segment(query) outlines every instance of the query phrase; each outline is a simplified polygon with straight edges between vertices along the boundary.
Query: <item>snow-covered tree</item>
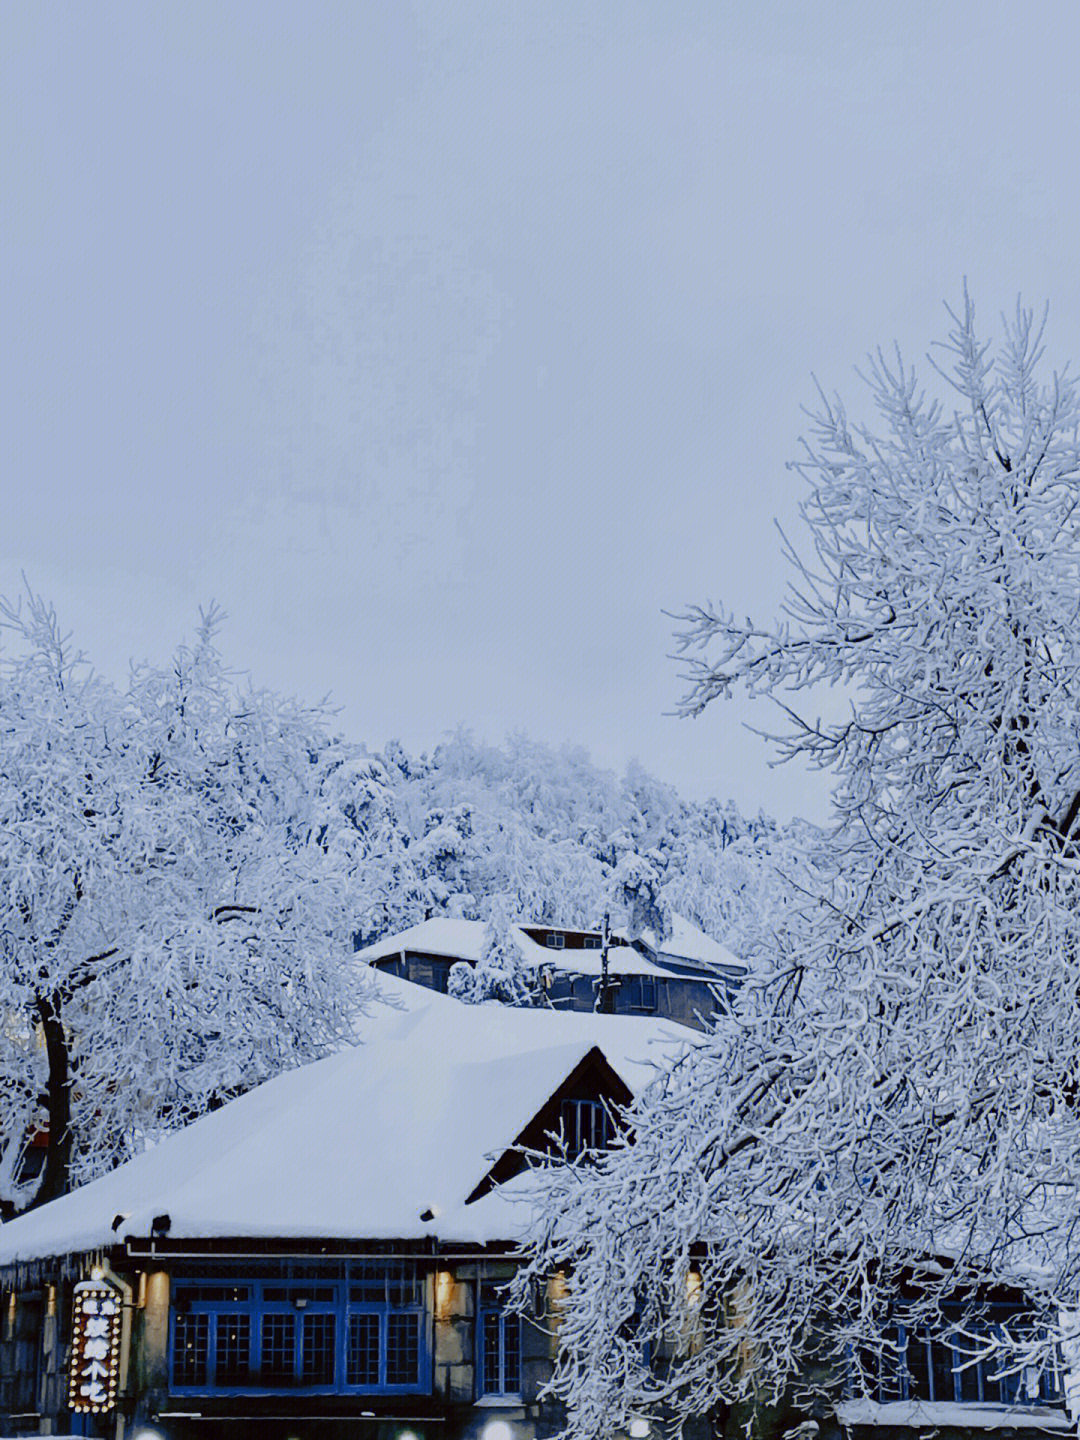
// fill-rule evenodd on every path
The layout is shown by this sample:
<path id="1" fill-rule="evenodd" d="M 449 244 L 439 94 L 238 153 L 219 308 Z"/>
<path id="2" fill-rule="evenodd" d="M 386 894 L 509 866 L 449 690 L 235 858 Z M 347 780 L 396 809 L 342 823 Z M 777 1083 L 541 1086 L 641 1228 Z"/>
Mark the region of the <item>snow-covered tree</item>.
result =
<path id="1" fill-rule="evenodd" d="M 835 776 L 833 832 L 811 895 L 791 890 L 788 926 L 771 937 L 768 973 L 744 991 L 741 1008 L 654 1086 L 632 1112 L 635 1140 L 585 1172 L 548 1173 L 534 1272 L 568 1271 L 555 1392 L 569 1402 L 574 1435 L 599 1437 L 623 1427 L 632 1411 L 670 1408 L 676 1417 L 783 1394 L 818 1361 L 838 1368 L 850 1349 L 878 1345 L 886 1321 L 940 1330 L 943 1306 L 967 1285 L 1023 1277 L 1052 1316 L 1060 1303 L 1075 1308 L 1080 1277 L 1076 1206 L 1080 1165 L 1080 399 L 1070 378 L 1042 375 L 1042 328 L 1020 308 L 995 352 L 979 337 L 967 298 L 933 369 L 951 404 L 930 397 L 900 359 L 876 355 L 867 373 L 878 420 L 865 428 L 823 395 L 800 464 L 810 554 L 785 551 L 795 573 L 779 624 L 759 626 L 707 605 L 686 615 L 681 640 L 690 667 L 689 714 L 739 689 L 781 701 L 777 755 L 825 768 Z M 806 712 L 821 684 L 842 686 L 851 701 L 846 719 L 826 724 Z M 644 1367 L 643 1344 L 670 1363 Z"/>
<path id="2" fill-rule="evenodd" d="M 426 815 L 423 837 L 415 847 L 413 859 L 435 905 L 448 915 L 473 919 L 477 902 L 468 887 L 471 860 L 477 850 L 471 811 L 468 804 L 458 804 L 448 811 L 437 806 Z"/>
<path id="3" fill-rule="evenodd" d="M 347 750 L 327 736 L 321 713 L 237 682 L 214 648 L 218 614 L 205 614 L 195 645 L 180 648 L 168 668 L 136 666 L 122 691 L 93 674 L 62 633 L 52 609 L 33 595 L 1 610 L 11 647 L 0 674 L 0 1083 L 0 1195 L 8 1211 L 44 1199 L 124 1157 L 145 1138 L 286 1067 L 322 1053 L 349 1035 L 368 983 L 349 961 L 349 913 L 364 891 L 364 866 L 371 844 Z M 46 1168 L 36 1188 L 19 1185 L 20 1162 L 28 1135 L 48 1129 Z"/>
<path id="4" fill-rule="evenodd" d="M 344 833 L 353 849 L 358 847 L 364 858 L 363 883 L 353 891 L 348 908 L 356 947 L 414 923 L 433 906 L 431 890 L 410 846 L 410 838 L 399 818 L 390 778 L 380 761 L 359 749 L 338 744 L 334 747 L 335 763 L 326 766 L 326 777 L 322 784 L 324 797 L 346 822 Z"/>
<path id="5" fill-rule="evenodd" d="M 428 756 L 410 757 L 393 741 L 374 762 L 390 784 L 393 826 L 387 828 L 386 869 L 395 876 L 382 904 L 356 925 L 360 944 L 437 913 L 486 920 L 494 896 L 506 897 L 517 916 L 541 924 L 590 928 L 610 904 L 621 914 L 624 901 L 612 897 L 612 875 L 623 861 L 643 856 L 660 877 L 660 901 L 722 941 L 743 943 L 771 910 L 773 860 L 785 847 L 775 824 L 764 817 L 746 821 L 730 802 L 689 802 L 632 763 L 621 778 L 594 765 L 579 747 L 547 748 L 517 733 L 499 747 L 482 743 L 459 731 Z"/>
<path id="6" fill-rule="evenodd" d="M 467 1003 L 476 1003 L 493 999 L 512 1005 L 531 1005 L 534 1001 L 536 977 L 525 964 L 511 907 L 505 897 L 497 896 L 492 899 L 490 913 L 485 927 L 480 961 L 475 967 L 462 961 L 451 967 L 448 984 L 449 994 Z"/>
<path id="7" fill-rule="evenodd" d="M 671 912 L 663 893 L 663 882 L 654 856 L 629 853 L 622 858 L 612 877 L 612 894 L 614 904 L 625 912 L 627 933 L 632 941 L 646 935 L 659 947 L 671 932 Z"/>

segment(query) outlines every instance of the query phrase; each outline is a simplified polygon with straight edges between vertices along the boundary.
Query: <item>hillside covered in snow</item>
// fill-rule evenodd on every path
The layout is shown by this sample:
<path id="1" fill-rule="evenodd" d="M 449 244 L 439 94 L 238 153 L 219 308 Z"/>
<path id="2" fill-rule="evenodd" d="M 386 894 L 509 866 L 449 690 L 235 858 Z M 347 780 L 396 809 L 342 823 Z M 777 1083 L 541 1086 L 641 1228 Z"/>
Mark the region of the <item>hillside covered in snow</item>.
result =
<path id="1" fill-rule="evenodd" d="M 596 766 L 582 748 L 551 748 L 516 734 L 501 745 L 488 745 L 460 731 L 428 754 L 410 755 L 397 743 L 358 756 L 347 802 L 369 845 L 368 883 L 358 901 L 356 944 L 366 945 L 422 920 L 439 916 L 487 920 L 496 901 L 515 917 L 535 923 L 589 928 L 610 910 L 614 924 L 628 920 L 621 882 L 631 873 L 667 915 L 682 915 L 738 954 L 746 954 L 780 902 L 784 876 L 795 872 L 813 828 L 798 820 L 783 828 L 763 814 L 747 819 L 730 800 L 690 801 L 634 763 L 620 776 Z"/>

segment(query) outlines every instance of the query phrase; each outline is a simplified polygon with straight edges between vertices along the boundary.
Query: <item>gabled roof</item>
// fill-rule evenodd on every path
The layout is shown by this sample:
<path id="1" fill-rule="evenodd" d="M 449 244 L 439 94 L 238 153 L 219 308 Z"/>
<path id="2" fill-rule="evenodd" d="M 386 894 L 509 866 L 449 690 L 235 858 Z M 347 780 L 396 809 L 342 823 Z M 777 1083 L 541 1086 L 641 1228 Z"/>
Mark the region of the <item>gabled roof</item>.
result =
<path id="1" fill-rule="evenodd" d="M 595 1098 L 614 1110 L 629 1105 L 634 1094 L 607 1061 L 599 1047 L 595 1045 L 579 1062 L 515 1138 L 514 1147 L 497 1156 L 486 1174 L 466 1199 L 466 1204 L 471 1204 L 499 1185 L 505 1183 L 528 1168 L 527 1155 L 549 1150 L 546 1137 L 560 1134 L 560 1118 L 559 1105 L 562 1098 Z"/>
<path id="2" fill-rule="evenodd" d="M 650 934 L 632 946 L 623 930 L 612 932 L 616 943 L 609 952 L 609 969 L 613 975 L 643 974 L 663 977 L 674 972 L 711 979 L 745 973 L 745 966 L 728 950 L 684 918 L 674 916 L 671 935 L 666 938 L 658 952 Z M 483 952 L 485 925 L 482 921 L 443 917 L 433 917 L 382 939 L 356 952 L 358 961 L 371 964 L 409 952 L 479 963 Z M 555 949 L 537 943 L 526 930 L 559 928 L 547 926 L 513 926 L 525 965 L 533 967 L 548 966 L 574 974 L 600 975 L 602 955 L 598 949 Z M 572 927 L 564 927 L 567 933 L 575 933 Z"/>
<path id="3" fill-rule="evenodd" d="M 466 1205 L 468 1195 L 595 1046 L 632 1093 L 642 1090 L 659 1065 L 687 1048 L 686 1029 L 661 1020 L 510 1008 L 500 1004 L 465 1005 L 437 992 L 382 976 L 378 983 L 391 1005 L 377 1005 L 361 1025 L 363 1043 L 265 1083 L 93 1183 L 0 1227 L 0 1263 L 99 1248 L 133 1237 L 148 1237 L 155 1216 L 170 1216 L 169 1240 L 232 1237 L 287 1239 L 446 1240 L 475 1244 L 516 1238 L 526 1217 L 499 1191 Z"/>
<path id="4" fill-rule="evenodd" d="M 682 916 L 676 914 L 671 917 L 671 932 L 658 947 L 652 935 L 647 933 L 643 939 L 661 965 L 670 964 L 691 969 L 698 968 L 723 974 L 745 974 L 746 966 L 732 952 Z"/>

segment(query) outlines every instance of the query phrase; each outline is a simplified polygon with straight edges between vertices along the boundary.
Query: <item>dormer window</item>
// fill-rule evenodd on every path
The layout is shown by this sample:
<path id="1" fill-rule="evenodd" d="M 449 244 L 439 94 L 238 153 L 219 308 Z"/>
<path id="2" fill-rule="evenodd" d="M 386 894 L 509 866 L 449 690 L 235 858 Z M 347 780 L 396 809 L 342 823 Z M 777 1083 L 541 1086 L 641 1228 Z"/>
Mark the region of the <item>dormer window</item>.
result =
<path id="1" fill-rule="evenodd" d="M 572 1160 L 587 1151 L 602 1150 L 608 1148 L 614 1135 L 614 1128 L 608 1108 L 600 1099 L 563 1099 L 560 1109 L 561 1135 L 565 1150 L 565 1158 Z"/>
<path id="2" fill-rule="evenodd" d="M 547 948 L 558 949 L 565 949 L 565 936 L 560 932 L 548 932 L 546 936 L 546 944 Z"/>

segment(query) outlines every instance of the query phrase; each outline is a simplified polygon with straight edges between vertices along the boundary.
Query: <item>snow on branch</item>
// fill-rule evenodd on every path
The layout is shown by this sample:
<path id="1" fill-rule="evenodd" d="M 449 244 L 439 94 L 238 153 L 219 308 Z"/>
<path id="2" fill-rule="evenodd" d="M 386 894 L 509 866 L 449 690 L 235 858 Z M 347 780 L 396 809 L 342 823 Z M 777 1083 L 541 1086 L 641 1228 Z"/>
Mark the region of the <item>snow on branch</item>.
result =
<path id="1" fill-rule="evenodd" d="M 0 1139 L 0 1202 L 9 1212 L 116 1163 L 152 1136 L 288 1066 L 326 1052 L 350 1036 L 369 986 L 351 963 L 351 912 L 366 888 L 367 839 L 352 821 L 355 788 L 342 745 L 327 734 L 323 713 L 240 683 L 215 649 L 221 612 L 203 611 L 195 644 L 180 647 L 166 667 L 135 666 L 123 691 L 97 677 L 60 629 L 52 607 L 29 591 L 19 602 L 0 602 L 0 617 L 8 642 L 0 673 L 0 912 L 0 1089 L 6 1100 Z M 27 1143 L 48 1133 L 45 1174 L 22 1181 Z"/>
<path id="2" fill-rule="evenodd" d="M 1080 1168 L 1080 400 L 1070 377 L 1042 373 L 1043 324 L 1020 306 L 996 348 L 981 336 L 967 295 L 933 364 L 950 386 L 935 397 L 901 358 L 876 353 L 863 373 L 876 418 L 859 426 L 839 401 L 819 395 L 799 462 L 809 554 L 783 546 L 793 579 L 778 622 L 767 626 L 710 603 L 686 610 L 677 641 L 687 666 L 686 714 L 738 691 L 779 701 L 786 726 L 774 739 L 776 755 L 829 769 L 835 779 L 832 833 L 792 889 L 787 923 L 761 936 L 761 972 L 711 1034 L 637 1102 L 630 1116 L 635 1140 L 583 1173 L 544 1172 L 531 1275 L 566 1272 L 562 1354 L 551 1391 L 568 1402 L 573 1436 L 608 1436 L 641 1411 L 681 1419 L 723 1405 L 785 1397 L 813 1377 L 835 1376 L 891 1323 L 941 1330 L 949 1306 L 989 1285 L 1020 1281 L 1047 1318 L 1080 1303 L 1080 1250 L 1075 1223 Z M 820 685 L 841 685 L 852 698 L 850 716 L 830 725 L 804 718 L 801 702 Z M 1003 1340 L 1002 1365 L 1046 1363 L 1050 1337 Z"/>

